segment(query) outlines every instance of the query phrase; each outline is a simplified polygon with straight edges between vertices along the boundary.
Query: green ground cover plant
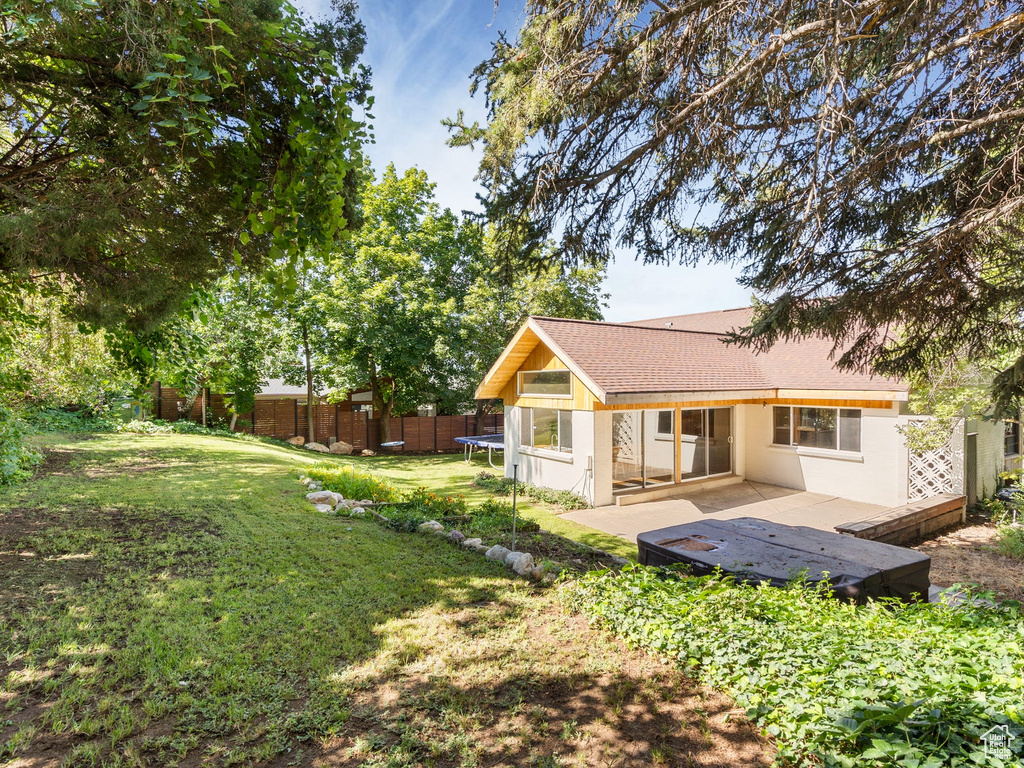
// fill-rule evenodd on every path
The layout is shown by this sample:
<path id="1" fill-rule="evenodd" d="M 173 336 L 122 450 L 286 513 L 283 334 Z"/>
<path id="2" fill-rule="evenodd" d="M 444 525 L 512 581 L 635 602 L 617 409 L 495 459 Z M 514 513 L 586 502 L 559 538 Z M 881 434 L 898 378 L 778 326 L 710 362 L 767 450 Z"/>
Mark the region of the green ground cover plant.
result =
<path id="1" fill-rule="evenodd" d="M 17 483 L 27 479 L 31 474 L 31 470 L 42 458 L 40 454 L 25 443 L 26 427 L 13 410 L 0 403 L 0 487 Z"/>
<path id="2" fill-rule="evenodd" d="M 566 510 L 576 510 L 590 507 L 589 502 L 581 496 L 566 490 L 559 490 L 538 486 L 520 481 L 517 485 L 517 492 L 519 496 L 554 505 Z M 479 486 L 497 495 L 504 496 L 510 496 L 512 492 L 513 482 L 511 478 L 497 476 L 487 471 L 478 474 L 474 481 Z"/>
<path id="3" fill-rule="evenodd" d="M 32 480 L 0 491 L 0 763 L 76 766 L 319 765 L 417 766 L 570 765 L 581 754 L 585 763 L 642 767 L 657 760 L 682 762 L 711 748 L 751 766 L 770 749 L 745 722 L 721 720 L 731 701 L 694 687 L 673 667 L 605 642 L 578 619 L 558 610 L 554 596 L 512 577 L 504 567 L 429 536 L 395 533 L 374 521 L 313 514 L 297 475 L 310 455 L 280 446 L 205 435 L 48 435 L 29 437 L 47 460 Z M 424 457 L 358 465 L 410 491 L 425 483 L 436 492 L 467 486 L 473 474 L 459 459 Z M 474 504 L 487 496 L 470 488 Z"/>
<path id="4" fill-rule="evenodd" d="M 567 604 L 634 645 L 673 660 L 736 699 L 751 719 L 777 738 L 782 763 L 852 767 L 1019 766 L 1024 755 L 1024 619 L 1018 606 L 875 603 L 859 607 L 830 599 L 818 588 L 797 584 L 787 589 L 744 585 L 716 576 L 697 578 L 661 569 L 632 566 L 620 573 L 592 573 L 567 586 Z M 1006 725 L 1015 736 L 1009 761 L 986 753 L 983 735 L 998 725 Z"/>

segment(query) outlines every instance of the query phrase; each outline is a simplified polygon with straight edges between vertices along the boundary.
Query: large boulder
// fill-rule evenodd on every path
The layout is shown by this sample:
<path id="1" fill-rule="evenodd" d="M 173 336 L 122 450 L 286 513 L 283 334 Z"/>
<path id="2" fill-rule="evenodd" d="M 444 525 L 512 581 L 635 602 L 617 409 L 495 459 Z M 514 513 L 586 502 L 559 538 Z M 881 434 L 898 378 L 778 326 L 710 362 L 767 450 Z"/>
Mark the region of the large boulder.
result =
<path id="1" fill-rule="evenodd" d="M 287 443 L 294 446 L 303 446 L 305 442 L 305 438 L 301 434 L 284 441 Z"/>
<path id="2" fill-rule="evenodd" d="M 340 455 L 351 455 L 353 451 L 353 446 L 345 441 L 339 440 L 330 445 L 329 451 L 331 454 Z"/>
<path id="3" fill-rule="evenodd" d="M 331 451 L 327 446 L 320 443 L 310 442 L 311 443 L 306 443 L 303 447 L 307 450 L 323 453 L 328 453 Z"/>

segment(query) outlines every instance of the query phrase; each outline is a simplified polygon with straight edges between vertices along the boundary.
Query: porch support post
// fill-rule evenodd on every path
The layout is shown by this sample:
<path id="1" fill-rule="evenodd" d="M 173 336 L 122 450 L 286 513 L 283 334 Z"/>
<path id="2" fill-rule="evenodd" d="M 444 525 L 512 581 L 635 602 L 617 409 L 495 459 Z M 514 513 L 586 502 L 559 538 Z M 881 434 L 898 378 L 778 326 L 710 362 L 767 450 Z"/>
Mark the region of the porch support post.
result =
<path id="1" fill-rule="evenodd" d="M 681 483 L 681 408 L 674 408 L 675 454 L 675 472 L 674 481 L 676 484 Z"/>

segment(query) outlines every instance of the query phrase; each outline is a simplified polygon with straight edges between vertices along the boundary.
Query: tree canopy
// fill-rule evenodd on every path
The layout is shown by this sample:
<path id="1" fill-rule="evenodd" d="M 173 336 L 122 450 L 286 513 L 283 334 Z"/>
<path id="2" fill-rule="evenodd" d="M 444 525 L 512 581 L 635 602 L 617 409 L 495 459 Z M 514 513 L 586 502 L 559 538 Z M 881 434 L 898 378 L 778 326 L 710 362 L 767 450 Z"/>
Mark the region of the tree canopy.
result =
<path id="1" fill-rule="evenodd" d="M 368 182 L 361 197 L 363 225 L 329 263 L 330 287 L 315 299 L 326 318 L 327 337 L 336 353 L 341 389 L 350 389 L 370 383 L 375 397 L 374 407 L 381 419 L 381 440 L 387 442 L 390 416 L 430 403 L 451 404 L 457 397 L 460 319 L 463 299 L 481 265 L 481 240 L 478 226 L 463 222 L 448 209 L 441 210 L 433 198 L 434 187 L 421 169 L 408 169 L 402 176 L 389 164 L 378 183 Z"/>
<path id="2" fill-rule="evenodd" d="M 356 65 L 365 40 L 352 0 L 333 0 L 334 19 L 319 23 L 305 22 L 286 0 L 217 0 L 141 3 L 130 0 L 32 0 L 5 4 L 0 23 L 0 295 L 0 309 L 17 310 L 12 293 L 27 290 L 49 275 L 59 275 L 74 287 L 76 315 L 97 325 L 125 324 L 135 329 L 150 329 L 174 311 L 196 286 L 210 283 L 235 263 L 254 268 L 267 258 L 285 259 L 334 241 L 352 217 L 356 165 L 364 132 L 352 106 L 366 100 L 366 72 Z"/>
<path id="3" fill-rule="evenodd" d="M 841 365 L 904 374 L 925 369 L 949 350 L 989 358 L 1007 349 L 1024 350 L 1024 266 L 1021 224 L 1024 211 L 1024 67 L 1024 18 L 1017 3 L 1000 0 L 798 0 L 782 3 L 750 3 L 733 0 L 529 0 L 517 39 L 501 39 L 475 74 L 488 99 L 491 119 L 486 127 L 453 121 L 453 144 L 485 143 L 481 175 L 488 187 L 487 214 L 539 250 L 548 235 L 557 234 L 562 255 L 571 260 L 606 259 L 614 247 L 635 248 L 647 261 L 732 261 L 744 265 L 743 283 L 768 299 L 739 341 L 763 348 L 782 338 L 816 331 L 836 340 Z M 1024 390 L 1023 356 L 997 380 L 1006 404 Z"/>

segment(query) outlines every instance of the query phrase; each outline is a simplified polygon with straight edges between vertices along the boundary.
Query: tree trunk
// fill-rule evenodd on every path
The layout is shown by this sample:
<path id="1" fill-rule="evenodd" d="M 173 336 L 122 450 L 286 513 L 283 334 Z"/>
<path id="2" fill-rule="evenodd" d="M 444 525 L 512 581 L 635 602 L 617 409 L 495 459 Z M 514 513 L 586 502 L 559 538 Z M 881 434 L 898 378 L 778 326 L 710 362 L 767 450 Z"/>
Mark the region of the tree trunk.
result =
<path id="1" fill-rule="evenodd" d="M 229 427 L 229 431 L 234 431 L 238 417 L 237 413 L 232 413 Z"/>
<path id="2" fill-rule="evenodd" d="M 202 391 L 202 386 L 198 386 L 191 391 L 185 400 L 183 414 L 185 418 L 191 420 L 195 403 Z"/>
<path id="3" fill-rule="evenodd" d="M 478 424 L 486 414 L 489 408 L 494 401 L 493 399 L 480 399 L 476 400 L 476 412 L 475 417 Z"/>
<path id="4" fill-rule="evenodd" d="M 380 417 L 380 427 L 381 443 L 386 443 L 391 441 L 390 428 L 390 421 L 393 413 L 395 402 L 394 394 L 392 389 L 392 395 L 386 401 L 382 401 L 382 405 Z"/>
<path id="5" fill-rule="evenodd" d="M 308 442 L 315 442 L 315 427 L 313 415 L 314 409 L 314 394 L 313 377 L 307 325 L 302 325 L 302 334 L 306 376 L 307 394 L 306 412 L 307 416 L 307 422 Z"/>
<path id="6" fill-rule="evenodd" d="M 207 404 L 206 387 L 200 389 L 201 405 L 202 425 L 204 428 L 207 427 Z"/>

